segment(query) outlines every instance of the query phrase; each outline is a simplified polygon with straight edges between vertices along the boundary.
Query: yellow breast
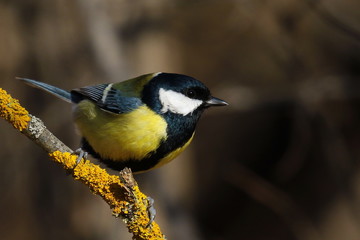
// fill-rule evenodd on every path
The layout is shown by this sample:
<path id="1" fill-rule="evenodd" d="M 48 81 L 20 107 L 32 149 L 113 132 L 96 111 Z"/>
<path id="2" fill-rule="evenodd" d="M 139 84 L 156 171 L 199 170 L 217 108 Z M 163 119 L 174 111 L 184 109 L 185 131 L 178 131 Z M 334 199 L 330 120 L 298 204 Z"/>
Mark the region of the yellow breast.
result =
<path id="1" fill-rule="evenodd" d="M 122 161 L 131 159 L 138 160 L 145 158 L 147 154 L 157 149 L 161 141 L 166 139 L 166 135 L 167 123 L 163 118 L 144 105 L 131 112 L 122 114 L 116 114 L 104 111 L 99 108 L 93 102 L 86 100 L 82 100 L 76 107 L 74 113 L 75 121 L 79 130 L 95 151 L 103 158 L 110 159 L 116 161 Z"/>
<path id="2" fill-rule="evenodd" d="M 188 147 L 192 140 L 194 136 L 194 132 L 193 134 L 189 140 L 182 146 L 173 151 L 168 154 L 163 158 L 161 159 L 157 165 L 153 167 L 153 169 L 156 168 L 160 167 L 168 163 L 178 156 L 181 153 Z"/>

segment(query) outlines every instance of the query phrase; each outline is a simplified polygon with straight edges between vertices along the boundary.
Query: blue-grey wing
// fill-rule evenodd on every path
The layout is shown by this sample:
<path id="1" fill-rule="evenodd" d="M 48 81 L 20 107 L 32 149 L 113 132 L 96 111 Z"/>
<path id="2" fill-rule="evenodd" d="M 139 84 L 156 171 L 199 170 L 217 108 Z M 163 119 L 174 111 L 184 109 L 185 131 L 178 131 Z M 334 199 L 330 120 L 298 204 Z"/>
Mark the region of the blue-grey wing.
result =
<path id="1" fill-rule="evenodd" d="M 87 99 L 92 101 L 103 110 L 118 114 L 125 113 L 129 112 L 137 108 L 143 104 L 140 98 L 127 96 L 119 90 L 112 87 L 112 84 L 101 84 L 99 85 L 91 86 L 75 89 L 71 91 L 71 96 L 72 102 L 77 103 L 82 100 Z"/>

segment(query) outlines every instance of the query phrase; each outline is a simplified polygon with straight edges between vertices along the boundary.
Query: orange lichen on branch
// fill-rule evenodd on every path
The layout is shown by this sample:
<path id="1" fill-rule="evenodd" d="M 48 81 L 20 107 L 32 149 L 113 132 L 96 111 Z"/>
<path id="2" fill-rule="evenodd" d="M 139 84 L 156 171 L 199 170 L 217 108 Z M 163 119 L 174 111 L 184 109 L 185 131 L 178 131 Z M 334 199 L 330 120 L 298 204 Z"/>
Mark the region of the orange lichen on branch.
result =
<path id="1" fill-rule="evenodd" d="M 26 129 L 31 119 L 27 110 L 20 105 L 18 100 L 13 98 L 4 90 L 0 88 L 0 116 L 12 124 L 14 128 L 18 129 L 20 131 Z"/>
<path id="2" fill-rule="evenodd" d="M 52 159 L 59 164 L 73 176 L 75 180 L 79 180 L 89 187 L 94 194 L 99 195 L 109 204 L 113 212 L 116 217 L 122 217 L 134 239 L 139 240 L 152 239 L 150 240 L 161 239 L 165 239 L 165 237 L 161 232 L 159 227 L 156 223 L 149 219 L 149 202 L 147 196 L 142 193 L 133 177 L 130 169 L 126 168 L 120 172 L 120 176 L 110 175 L 103 169 L 87 160 L 82 159 L 77 165 L 77 160 L 78 156 L 69 152 L 53 151 L 60 149 L 64 151 L 72 151 L 68 147 L 59 140 L 49 131 L 46 128 L 40 120 L 33 116 L 29 115 L 28 111 L 20 105 L 18 100 L 13 98 L 4 90 L 0 88 L 0 116 L 12 124 L 17 129 L 31 139 L 48 152 Z"/>
<path id="3" fill-rule="evenodd" d="M 97 194 L 104 198 L 104 200 L 112 207 L 114 215 L 119 215 L 124 207 L 124 196 L 121 196 L 119 193 L 112 191 L 116 189 L 113 187 L 117 185 L 121 188 L 123 188 L 123 184 L 121 184 L 118 176 L 110 175 L 105 171 L 107 170 L 101 168 L 97 165 L 93 164 L 88 160 L 83 160 L 78 164 L 76 166 L 77 155 L 67 152 L 63 153 L 59 151 L 55 151 L 55 152 L 48 154 L 53 158 L 55 162 L 59 163 L 67 170 L 72 174 L 75 180 L 79 180 L 89 187 L 94 194 Z M 118 197 L 120 195 L 122 199 Z"/>
<path id="4" fill-rule="evenodd" d="M 56 162 L 61 164 L 65 169 L 71 173 L 76 180 L 79 180 L 89 187 L 94 194 L 99 195 L 109 204 L 115 216 L 121 216 L 127 225 L 129 232 L 133 233 L 133 239 L 165 239 L 164 235 L 162 234 L 158 225 L 153 221 L 149 227 L 148 205 L 147 196 L 140 191 L 129 170 L 127 169 L 120 172 L 120 176 L 110 175 L 103 169 L 87 160 L 82 160 L 79 164 L 75 164 L 78 156 L 67 152 L 63 153 L 59 151 L 56 151 L 50 154 L 51 158 Z"/>

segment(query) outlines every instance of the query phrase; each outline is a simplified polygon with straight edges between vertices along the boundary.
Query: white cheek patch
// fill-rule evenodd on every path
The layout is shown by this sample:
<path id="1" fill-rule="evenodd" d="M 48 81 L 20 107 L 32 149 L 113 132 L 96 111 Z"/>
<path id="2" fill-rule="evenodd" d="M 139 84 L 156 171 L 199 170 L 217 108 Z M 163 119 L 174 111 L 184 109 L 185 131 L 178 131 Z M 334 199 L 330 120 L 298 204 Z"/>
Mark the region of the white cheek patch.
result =
<path id="1" fill-rule="evenodd" d="M 161 112 L 164 113 L 170 111 L 174 113 L 184 115 L 184 116 L 191 113 L 197 109 L 203 102 L 203 101 L 195 99 L 192 99 L 180 93 L 170 90 L 164 90 L 162 87 L 159 91 L 159 98 L 162 105 L 162 107 Z"/>

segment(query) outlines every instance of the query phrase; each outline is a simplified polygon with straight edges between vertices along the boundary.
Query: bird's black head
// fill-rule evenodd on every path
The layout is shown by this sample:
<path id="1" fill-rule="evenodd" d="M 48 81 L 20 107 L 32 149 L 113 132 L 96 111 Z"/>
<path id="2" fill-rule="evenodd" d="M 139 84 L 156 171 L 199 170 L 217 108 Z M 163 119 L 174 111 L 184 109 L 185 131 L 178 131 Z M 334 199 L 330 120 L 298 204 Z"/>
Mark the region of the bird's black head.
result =
<path id="1" fill-rule="evenodd" d="M 180 116 L 198 119 L 205 108 L 212 106 L 228 105 L 225 101 L 212 97 L 208 88 L 201 82 L 191 77 L 185 75 L 169 73 L 159 73 L 152 78 L 144 87 L 142 97 L 142 101 L 148 105 L 152 109 L 156 112 L 163 115 L 168 114 L 174 114 Z"/>
<path id="2" fill-rule="evenodd" d="M 165 119 L 167 123 L 167 135 L 166 140 L 163 141 L 155 152 L 149 158 L 147 162 L 157 161 L 171 152 L 185 145 L 193 135 L 197 123 L 204 109 L 211 106 L 216 106 L 227 105 L 227 103 L 219 99 L 212 97 L 208 88 L 201 82 L 191 77 L 179 74 L 163 73 L 158 73 L 144 86 L 142 94 L 142 102 Z"/>

